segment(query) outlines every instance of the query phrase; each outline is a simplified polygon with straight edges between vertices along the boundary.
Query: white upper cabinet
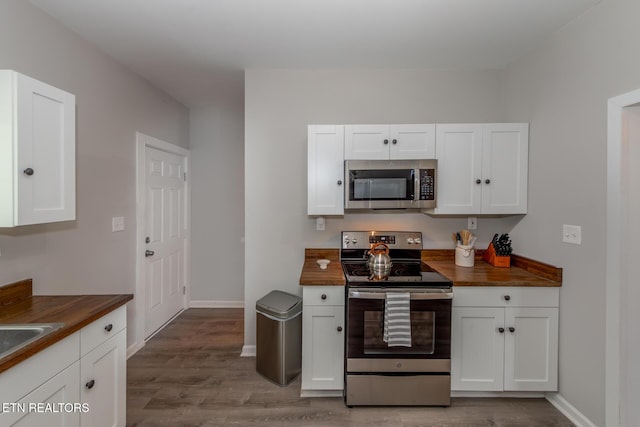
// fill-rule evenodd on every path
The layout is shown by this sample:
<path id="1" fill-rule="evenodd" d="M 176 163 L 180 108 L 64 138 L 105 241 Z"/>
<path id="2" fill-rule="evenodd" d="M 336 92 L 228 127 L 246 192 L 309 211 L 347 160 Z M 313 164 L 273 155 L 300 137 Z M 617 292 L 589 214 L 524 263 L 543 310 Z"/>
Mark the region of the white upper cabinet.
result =
<path id="1" fill-rule="evenodd" d="M 435 155 L 435 124 L 410 124 L 406 125 L 345 125 L 345 160 L 379 160 L 420 159 L 433 159 Z"/>
<path id="2" fill-rule="evenodd" d="M 5 227 L 71 220 L 75 220 L 75 96 L 57 88 L 11 70 L 0 70 L 0 227 Z"/>
<path id="3" fill-rule="evenodd" d="M 308 125 L 308 215 L 344 215 L 344 125 Z"/>
<path id="4" fill-rule="evenodd" d="M 483 143 L 482 168 L 481 176 L 482 184 L 482 213 L 497 214 L 525 214 L 527 210 L 528 145 L 528 124 L 508 123 L 510 124 L 484 124 Z"/>
<path id="5" fill-rule="evenodd" d="M 508 123 L 504 124 L 437 124 L 436 129 L 436 158 L 438 162 L 438 193 L 437 208 L 427 212 L 435 214 L 525 214 L 527 210 L 528 142 L 528 124 L 520 123 Z"/>
<path id="6" fill-rule="evenodd" d="M 481 124 L 437 124 L 436 129 L 436 157 L 438 161 L 437 170 L 437 207 L 433 213 L 464 214 L 479 213 L 481 209 L 482 185 L 475 184 L 482 167 L 482 142 L 483 130 Z"/>

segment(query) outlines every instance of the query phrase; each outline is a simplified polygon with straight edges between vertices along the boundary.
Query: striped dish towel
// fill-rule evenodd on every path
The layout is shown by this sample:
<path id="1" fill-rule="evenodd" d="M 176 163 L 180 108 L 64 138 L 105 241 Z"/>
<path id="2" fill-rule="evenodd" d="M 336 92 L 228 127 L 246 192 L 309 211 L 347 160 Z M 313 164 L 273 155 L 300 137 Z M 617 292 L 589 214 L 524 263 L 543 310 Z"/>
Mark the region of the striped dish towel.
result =
<path id="1" fill-rule="evenodd" d="M 395 293 L 387 292 L 386 299 L 384 317 L 383 340 L 390 347 L 411 347 L 411 332 L 410 309 L 410 293 Z"/>

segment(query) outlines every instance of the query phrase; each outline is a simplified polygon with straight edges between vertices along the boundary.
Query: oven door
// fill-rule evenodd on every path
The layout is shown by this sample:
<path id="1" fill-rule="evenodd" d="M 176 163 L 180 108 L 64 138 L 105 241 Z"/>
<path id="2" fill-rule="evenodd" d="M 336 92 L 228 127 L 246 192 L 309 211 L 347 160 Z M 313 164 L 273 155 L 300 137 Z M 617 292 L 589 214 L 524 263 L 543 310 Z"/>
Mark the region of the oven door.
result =
<path id="1" fill-rule="evenodd" d="M 393 292 L 409 292 L 411 296 L 410 307 L 411 347 L 390 347 L 383 339 L 385 298 L 386 294 L 385 289 L 375 288 L 348 288 L 347 315 L 347 359 L 391 359 L 395 360 L 402 359 L 450 359 L 451 316 L 452 296 L 451 290 L 427 289 L 394 289 Z"/>

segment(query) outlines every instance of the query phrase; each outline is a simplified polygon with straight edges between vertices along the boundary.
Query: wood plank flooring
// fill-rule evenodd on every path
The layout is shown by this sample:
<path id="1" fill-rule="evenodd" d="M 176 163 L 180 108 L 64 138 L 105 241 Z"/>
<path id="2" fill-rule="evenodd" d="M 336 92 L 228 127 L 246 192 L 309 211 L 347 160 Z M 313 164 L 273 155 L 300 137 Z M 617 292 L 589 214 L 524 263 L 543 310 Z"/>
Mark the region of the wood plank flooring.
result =
<path id="1" fill-rule="evenodd" d="M 147 343 L 145 347 L 128 360 L 127 413 L 127 426 L 261 426 L 368 427 L 372 425 L 385 427 L 456 426 L 572 426 L 571 422 L 544 399 L 454 398 L 451 406 L 446 408 L 381 408 L 365 407 L 347 408 L 340 398 L 299 398 L 300 382 L 299 378 L 286 387 L 278 387 L 255 372 L 255 358 L 239 358 L 243 342 L 243 309 L 188 309 Z"/>

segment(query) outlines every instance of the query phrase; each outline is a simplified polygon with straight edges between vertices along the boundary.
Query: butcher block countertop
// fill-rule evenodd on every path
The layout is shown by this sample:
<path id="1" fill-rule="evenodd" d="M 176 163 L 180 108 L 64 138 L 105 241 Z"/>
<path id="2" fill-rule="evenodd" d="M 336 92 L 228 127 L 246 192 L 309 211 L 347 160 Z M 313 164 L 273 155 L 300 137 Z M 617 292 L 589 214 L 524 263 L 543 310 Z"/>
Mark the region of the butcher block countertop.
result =
<path id="1" fill-rule="evenodd" d="M 517 255 L 511 255 L 511 268 L 498 268 L 491 265 L 482 260 L 482 250 L 476 251 L 476 258 L 473 267 L 459 267 L 454 264 L 454 250 L 423 250 L 421 259 L 424 263 L 453 282 L 454 286 L 523 286 L 546 287 L 559 287 L 562 283 L 562 269 Z M 300 278 L 300 285 L 305 286 L 315 285 L 332 286 L 344 286 L 346 282 L 339 260 L 339 249 L 309 249 L 305 250 L 305 259 Z M 321 270 L 316 261 L 322 258 L 332 260 L 326 270 Z"/>
<path id="2" fill-rule="evenodd" d="M 508 286 L 559 287 L 562 283 L 562 269 L 517 255 L 511 255 L 511 268 L 499 268 L 486 263 L 482 258 L 482 252 L 477 253 L 474 262 L 474 267 L 461 267 L 454 264 L 454 252 L 450 250 L 423 250 L 421 258 L 427 265 L 453 282 L 454 286 Z"/>
<path id="3" fill-rule="evenodd" d="M 313 285 L 332 286 L 346 286 L 346 281 L 339 259 L 339 249 L 305 249 L 305 259 L 300 278 L 299 285 L 309 286 Z M 326 270 L 321 269 L 317 262 L 318 259 L 328 259 L 331 261 Z"/>
<path id="4" fill-rule="evenodd" d="M 103 316 L 109 313 L 133 299 L 133 294 L 103 295 L 36 296 L 32 296 L 32 280 L 28 279 L 23 281 L 0 287 L 0 324 L 49 323 L 65 323 L 63 327 L 9 355 L 0 359 L 0 372 L 3 372 L 70 335 Z"/>

